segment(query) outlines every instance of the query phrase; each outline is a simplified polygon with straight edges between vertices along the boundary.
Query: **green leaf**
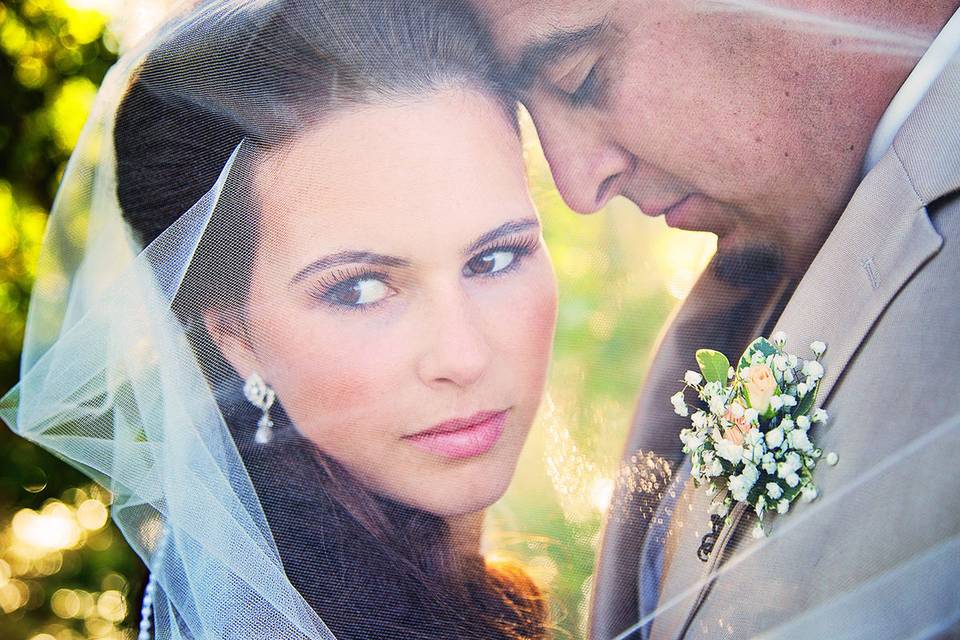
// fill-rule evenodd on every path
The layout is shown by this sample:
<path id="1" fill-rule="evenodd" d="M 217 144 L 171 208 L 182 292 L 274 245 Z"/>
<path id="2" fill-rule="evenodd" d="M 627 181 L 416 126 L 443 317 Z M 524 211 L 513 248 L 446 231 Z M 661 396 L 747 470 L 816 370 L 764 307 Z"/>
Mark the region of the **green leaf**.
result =
<path id="1" fill-rule="evenodd" d="M 813 411 L 822 379 L 817 382 L 814 388 L 810 391 L 799 401 L 792 414 L 795 418 L 802 415 L 808 415 Z"/>
<path id="2" fill-rule="evenodd" d="M 727 376 L 730 365 L 726 356 L 718 351 L 707 349 L 701 349 L 696 352 L 696 359 L 706 383 L 718 381 L 721 385 L 726 385 L 727 381 Z"/>
<path id="3" fill-rule="evenodd" d="M 746 349 L 738 362 L 738 371 L 750 365 L 753 354 L 758 351 L 763 354 L 764 358 L 770 355 L 774 355 L 778 352 L 777 348 L 764 337 L 757 337 Z"/>

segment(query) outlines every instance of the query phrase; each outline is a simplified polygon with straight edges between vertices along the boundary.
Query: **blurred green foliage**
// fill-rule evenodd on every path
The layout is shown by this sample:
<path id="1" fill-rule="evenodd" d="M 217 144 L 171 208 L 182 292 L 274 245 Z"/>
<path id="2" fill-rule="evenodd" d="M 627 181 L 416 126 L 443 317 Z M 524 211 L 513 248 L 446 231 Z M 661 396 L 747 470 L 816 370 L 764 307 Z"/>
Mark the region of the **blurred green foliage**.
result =
<path id="1" fill-rule="evenodd" d="M 529 120 L 524 122 L 525 145 L 532 196 L 544 220 L 545 235 L 560 282 L 560 311 L 547 400 L 519 464 L 517 475 L 505 499 L 491 509 L 486 540 L 490 555 L 520 563 L 548 590 L 559 637 L 582 637 L 602 514 L 610 494 L 636 391 L 643 380 L 651 349 L 669 316 L 713 252 L 713 238 L 669 230 L 660 221 L 641 217 L 631 205 L 617 201 L 600 214 L 586 217 L 571 213 L 558 195 Z M 0 224 L 0 395 L 15 384 L 30 286 L 45 223 L 59 181 L 103 75 L 115 58 L 115 44 L 105 18 L 94 10 L 78 10 L 59 0 L 13 0 L 0 6 Z M 108 497 L 74 469 L 0 428 L 0 639 L 31 640 L 133 637 L 144 571 L 111 523 L 104 521 Z"/>
<path id="2" fill-rule="evenodd" d="M 15 384 L 18 377 L 19 354 L 30 288 L 47 215 L 70 152 L 76 142 L 101 79 L 116 57 L 104 16 L 94 10 L 78 10 L 59 0 L 8 0 L 0 4 L 0 256 L 0 395 Z M 126 602 L 135 596 L 143 575 L 138 561 L 106 519 L 104 504 L 110 499 L 80 473 L 5 429 L 0 429 L 0 639 L 55 638 L 61 639 L 125 637 L 117 629 L 132 629 L 136 622 Z"/>

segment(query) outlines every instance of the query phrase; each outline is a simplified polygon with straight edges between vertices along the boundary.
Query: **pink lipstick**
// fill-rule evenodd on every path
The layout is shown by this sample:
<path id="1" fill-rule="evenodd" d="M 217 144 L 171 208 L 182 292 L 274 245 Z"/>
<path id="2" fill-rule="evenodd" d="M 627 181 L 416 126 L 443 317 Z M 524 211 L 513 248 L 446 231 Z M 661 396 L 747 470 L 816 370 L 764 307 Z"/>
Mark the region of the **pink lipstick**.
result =
<path id="1" fill-rule="evenodd" d="M 443 422 L 404 438 L 417 448 L 452 459 L 460 459 L 478 456 L 488 451 L 496 444 L 504 430 L 509 410 L 480 412 L 466 418 L 457 418 Z"/>

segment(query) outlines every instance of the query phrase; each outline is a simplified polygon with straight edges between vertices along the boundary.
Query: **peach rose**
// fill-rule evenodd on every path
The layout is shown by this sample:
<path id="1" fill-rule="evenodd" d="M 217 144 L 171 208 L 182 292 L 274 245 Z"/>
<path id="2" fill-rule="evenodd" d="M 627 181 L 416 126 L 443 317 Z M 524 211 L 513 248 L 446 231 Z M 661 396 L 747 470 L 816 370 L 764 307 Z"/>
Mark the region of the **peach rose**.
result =
<path id="1" fill-rule="evenodd" d="M 748 375 L 744 381 L 750 406 L 762 414 L 767 410 L 770 399 L 775 393 L 777 385 L 773 372 L 770 367 L 765 364 L 757 364 L 749 367 Z"/>
<path id="2" fill-rule="evenodd" d="M 744 406 L 739 400 L 735 400 L 729 407 L 724 417 L 728 421 L 732 423 L 730 427 L 726 428 L 723 433 L 723 438 L 739 445 L 743 443 L 745 434 L 753 427 L 747 421 L 744 414 Z"/>

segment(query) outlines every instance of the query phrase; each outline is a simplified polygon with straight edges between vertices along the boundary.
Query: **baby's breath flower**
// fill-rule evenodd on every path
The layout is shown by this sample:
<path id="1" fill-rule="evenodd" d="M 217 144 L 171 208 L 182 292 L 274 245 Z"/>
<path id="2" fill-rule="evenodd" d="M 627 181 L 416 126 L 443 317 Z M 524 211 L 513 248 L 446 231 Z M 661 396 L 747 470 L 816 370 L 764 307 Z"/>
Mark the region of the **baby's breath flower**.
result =
<path id="1" fill-rule="evenodd" d="M 720 395 L 715 395 L 709 399 L 709 407 L 712 413 L 718 416 L 721 416 L 725 414 L 727 409 L 725 396 Z"/>
<path id="2" fill-rule="evenodd" d="M 802 371 L 804 375 L 815 380 L 819 380 L 824 374 L 823 366 L 818 362 L 814 360 L 807 360 L 804 364 Z"/>
<path id="3" fill-rule="evenodd" d="M 688 409 L 685 403 L 683 392 L 680 391 L 671 396 L 671 402 L 673 405 L 675 413 L 680 416 L 685 417 L 689 414 Z"/>
<path id="4" fill-rule="evenodd" d="M 703 378 L 701 374 L 691 370 L 687 370 L 684 376 L 684 380 L 688 385 L 693 386 L 697 386 L 702 382 Z"/>
<path id="5" fill-rule="evenodd" d="M 779 484 L 774 482 L 768 482 L 765 486 L 766 492 L 769 497 L 774 500 L 778 500 L 783 494 L 783 491 Z"/>

